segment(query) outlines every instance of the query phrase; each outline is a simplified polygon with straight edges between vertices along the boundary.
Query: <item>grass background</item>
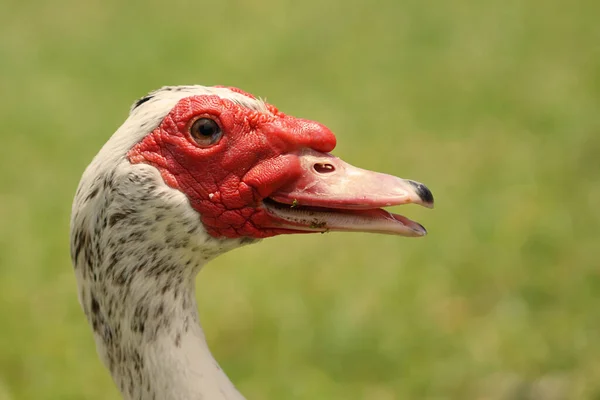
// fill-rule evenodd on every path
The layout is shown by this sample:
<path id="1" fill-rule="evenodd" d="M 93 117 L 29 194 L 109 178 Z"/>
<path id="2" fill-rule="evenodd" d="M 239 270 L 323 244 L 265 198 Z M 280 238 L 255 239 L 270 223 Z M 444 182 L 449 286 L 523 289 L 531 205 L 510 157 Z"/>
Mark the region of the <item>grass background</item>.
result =
<path id="1" fill-rule="evenodd" d="M 84 167 L 126 116 L 132 101 L 162 84 L 230 84 L 267 98 L 286 113 L 322 121 L 338 134 L 336 154 L 356 165 L 422 181 L 432 189 L 437 201 L 433 211 L 408 206 L 400 211 L 426 224 L 431 235 L 419 240 L 364 234 L 338 234 L 279 237 L 221 256 L 199 275 L 197 296 L 208 341 L 224 369 L 248 399 L 600 399 L 600 13 L 598 1 L 509 0 L 399 1 L 246 0 L 213 2 L 89 0 L 25 1 L 1 0 L 0 11 L 0 399 L 116 399 L 120 397 L 96 355 L 91 333 L 79 308 L 68 250 L 68 224 L 71 199 Z"/>

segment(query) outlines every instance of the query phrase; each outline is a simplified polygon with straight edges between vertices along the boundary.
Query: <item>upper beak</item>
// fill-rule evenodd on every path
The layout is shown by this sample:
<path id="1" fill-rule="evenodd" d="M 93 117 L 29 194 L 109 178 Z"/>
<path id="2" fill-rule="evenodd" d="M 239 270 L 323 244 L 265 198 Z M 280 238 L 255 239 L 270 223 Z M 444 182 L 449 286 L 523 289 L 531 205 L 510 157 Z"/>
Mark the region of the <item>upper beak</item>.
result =
<path id="1" fill-rule="evenodd" d="M 421 183 L 355 167 L 330 154 L 322 153 L 307 149 L 298 155 L 302 171 L 302 176 L 291 184 L 270 195 L 273 200 L 283 203 L 287 203 L 291 201 L 296 205 L 322 207 L 341 209 L 370 209 L 411 203 L 433 208 L 434 200 L 431 191 Z"/>

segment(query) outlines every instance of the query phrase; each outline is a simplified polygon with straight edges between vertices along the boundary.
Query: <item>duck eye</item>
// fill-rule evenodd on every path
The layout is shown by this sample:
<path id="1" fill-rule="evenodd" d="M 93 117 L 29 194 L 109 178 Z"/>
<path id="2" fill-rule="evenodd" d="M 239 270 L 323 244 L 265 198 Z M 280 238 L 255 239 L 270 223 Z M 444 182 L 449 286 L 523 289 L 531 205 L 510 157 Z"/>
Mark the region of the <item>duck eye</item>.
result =
<path id="1" fill-rule="evenodd" d="M 218 143 L 222 136 L 222 131 L 218 123 L 213 120 L 209 118 L 199 118 L 191 125 L 190 129 L 190 133 L 192 137 L 199 146 L 203 147 L 207 147 Z"/>

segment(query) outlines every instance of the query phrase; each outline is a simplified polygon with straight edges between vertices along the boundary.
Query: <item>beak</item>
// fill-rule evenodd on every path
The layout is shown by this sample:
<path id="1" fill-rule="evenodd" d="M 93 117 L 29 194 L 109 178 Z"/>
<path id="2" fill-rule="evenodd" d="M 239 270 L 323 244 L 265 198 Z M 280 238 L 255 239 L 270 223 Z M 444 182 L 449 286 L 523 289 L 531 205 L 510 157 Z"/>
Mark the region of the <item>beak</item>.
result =
<path id="1" fill-rule="evenodd" d="M 269 214 L 277 221 L 279 227 L 296 230 L 317 232 L 334 231 L 357 231 L 383 233 L 407 236 L 422 236 L 427 233 L 423 226 L 403 216 L 391 213 L 380 208 L 405 204 L 416 204 L 433 209 L 434 200 L 431 191 L 423 184 L 389 175 L 357 168 L 330 154 L 318 152 L 311 149 L 306 149 L 294 155 L 299 161 L 301 172 L 297 179 L 269 195 L 264 204 Z"/>

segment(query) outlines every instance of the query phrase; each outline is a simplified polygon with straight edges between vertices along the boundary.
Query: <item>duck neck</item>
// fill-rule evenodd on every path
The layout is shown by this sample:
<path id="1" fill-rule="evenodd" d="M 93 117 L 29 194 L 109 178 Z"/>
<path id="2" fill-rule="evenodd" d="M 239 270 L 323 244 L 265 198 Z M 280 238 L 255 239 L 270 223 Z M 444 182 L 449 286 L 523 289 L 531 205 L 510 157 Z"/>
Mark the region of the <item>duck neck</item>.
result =
<path id="1" fill-rule="evenodd" d="M 94 177 L 93 173 L 103 169 L 95 164 L 88 167 L 75 197 L 71 222 L 71 255 L 78 284 L 80 302 L 93 330 L 98 352 L 126 400 L 197 400 L 202 399 L 239 400 L 243 398 L 228 379 L 211 354 L 200 326 L 195 297 L 195 279 L 202 266 L 210 260 L 247 242 L 242 240 L 214 239 L 206 233 L 196 212 L 191 209 L 185 195 L 162 184 L 161 176 L 153 167 L 141 165 L 134 167 L 124 162 L 113 169 L 111 174 Z"/>
<path id="2" fill-rule="evenodd" d="M 150 293 L 141 296 L 131 295 L 122 319 L 115 327 L 120 329 L 121 340 L 108 342 L 104 339 L 97 345 L 117 385 L 126 400 L 152 399 L 195 400 L 203 399 L 242 400 L 243 396 L 237 391 L 211 354 L 199 321 L 195 298 L 194 279 L 190 283 L 164 293 Z"/>

